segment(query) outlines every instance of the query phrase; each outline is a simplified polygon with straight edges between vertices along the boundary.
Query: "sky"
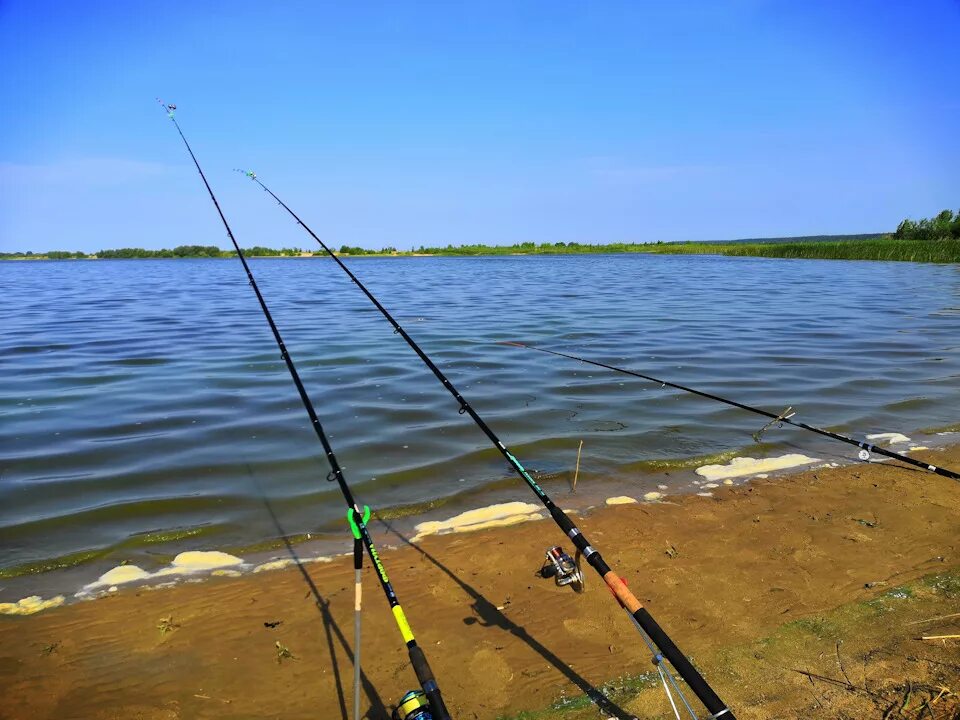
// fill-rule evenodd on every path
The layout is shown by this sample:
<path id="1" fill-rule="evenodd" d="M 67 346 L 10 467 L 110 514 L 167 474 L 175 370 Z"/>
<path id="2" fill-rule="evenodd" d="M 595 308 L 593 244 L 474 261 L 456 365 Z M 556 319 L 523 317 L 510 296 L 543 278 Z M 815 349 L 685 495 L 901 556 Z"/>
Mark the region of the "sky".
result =
<path id="1" fill-rule="evenodd" d="M 960 204 L 960 1 L 920 0 L 916 3 L 764 0 L 446 2 L 188 2 L 0 0 L 0 252 L 229 244 L 184 148 L 155 98 L 178 105 L 177 118 L 196 152 L 241 244 L 311 248 L 311 241 L 258 189 L 232 169 L 252 169 L 327 241 L 370 248 L 471 243 L 672 241 L 890 231 L 905 217 L 920 218 Z"/>

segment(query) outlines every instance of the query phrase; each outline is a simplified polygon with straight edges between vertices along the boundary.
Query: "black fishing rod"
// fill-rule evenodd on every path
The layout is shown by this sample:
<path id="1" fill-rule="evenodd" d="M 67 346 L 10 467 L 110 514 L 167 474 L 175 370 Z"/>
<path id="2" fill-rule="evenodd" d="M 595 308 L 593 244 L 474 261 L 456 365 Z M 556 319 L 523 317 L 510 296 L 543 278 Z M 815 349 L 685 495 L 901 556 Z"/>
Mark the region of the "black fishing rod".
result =
<path id="1" fill-rule="evenodd" d="M 331 470 L 326 480 L 337 482 L 348 507 L 347 517 L 355 538 L 362 541 L 373 564 L 382 588 L 393 613 L 396 624 L 407 647 L 410 661 L 436 720 L 451 720 L 445 705 L 440 690 L 424 653 L 417 643 L 366 526 L 370 512 L 368 507 L 361 508 L 354 498 L 342 470 L 296 368 L 251 271 L 244 255 L 197 160 L 174 115 L 175 106 L 169 106 L 161 102 L 183 141 L 197 169 L 242 264 L 248 280 L 255 293 L 263 313 L 269 325 L 281 354 L 318 438 L 324 449 Z"/>
<path id="2" fill-rule="evenodd" d="M 796 427 L 858 447 L 868 455 L 861 458 L 867 460 L 870 453 L 875 453 L 915 467 L 923 469 L 954 480 L 960 479 L 960 473 L 905 456 L 875 445 L 790 419 L 793 415 L 791 407 L 779 415 L 762 409 L 699 390 L 627 369 L 553 350 L 518 342 L 503 342 L 502 345 L 510 345 L 566 358 L 636 377 L 712 400 L 769 418 L 771 422 L 755 435 L 755 439 L 770 425 L 783 423 Z"/>
<path id="3" fill-rule="evenodd" d="M 632 592 L 621 577 L 616 574 L 573 522 L 552 500 L 444 374 L 377 299 L 330 248 L 275 194 L 252 172 L 244 173 L 276 200 L 340 267 L 367 297 L 427 366 L 458 403 L 460 414 L 468 414 L 540 500 L 557 524 L 602 578 L 618 602 L 633 618 L 638 627 L 650 638 L 665 658 L 670 662 L 711 714 L 710 718 L 722 718 L 726 720 L 735 720 L 733 713 L 720 698 Z"/>

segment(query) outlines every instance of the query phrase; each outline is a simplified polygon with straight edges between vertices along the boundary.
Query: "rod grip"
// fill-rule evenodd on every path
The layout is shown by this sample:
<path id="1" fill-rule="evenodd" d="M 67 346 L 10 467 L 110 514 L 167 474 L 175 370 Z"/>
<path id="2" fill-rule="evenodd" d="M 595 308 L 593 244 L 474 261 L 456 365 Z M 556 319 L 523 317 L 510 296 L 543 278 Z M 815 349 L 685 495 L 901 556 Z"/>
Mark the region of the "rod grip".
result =
<path id="1" fill-rule="evenodd" d="M 440 691 L 423 651 L 418 645 L 414 644 L 409 647 L 409 656 L 416 675 L 428 699 L 433 717 L 437 720 L 450 720 L 450 716 L 447 710 Z"/>
<path id="2" fill-rule="evenodd" d="M 643 608 L 642 604 L 629 589 L 626 584 L 616 573 L 611 570 L 604 574 L 603 578 L 608 587 L 620 604 L 630 613 L 634 614 Z"/>
<path id="3" fill-rule="evenodd" d="M 702 676 L 662 629 L 645 608 L 641 607 L 631 614 L 661 652 L 700 700 L 709 712 L 717 716 L 719 720 L 735 720 L 734 714 L 720 699 Z"/>
<path id="4" fill-rule="evenodd" d="M 362 539 L 354 539 L 353 554 L 355 570 L 361 570 L 363 565 L 363 553 L 364 547 Z"/>

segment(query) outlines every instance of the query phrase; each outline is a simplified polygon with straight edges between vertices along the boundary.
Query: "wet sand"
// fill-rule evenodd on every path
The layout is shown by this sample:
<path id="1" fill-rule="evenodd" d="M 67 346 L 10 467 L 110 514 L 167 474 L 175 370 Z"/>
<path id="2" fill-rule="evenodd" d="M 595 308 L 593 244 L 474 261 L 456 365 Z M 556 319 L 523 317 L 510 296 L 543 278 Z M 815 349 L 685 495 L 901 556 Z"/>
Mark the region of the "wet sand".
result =
<path id="1" fill-rule="evenodd" d="M 928 473 L 879 464 L 820 469 L 714 490 L 714 497 L 670 497 L 668 502 L 619 505 L 598 509 L 578 520 L 579 526 L 741 718 L 809 717 L 812 707 L 823 717 L 872 717 L 850 706 L 859 691 L 832 688 L 771 661 L 776 649 L 769 639 L 789 628 L 880 597 L 891 589 L 933 574 L 960 570 L 960 483 Z M 0 617 L 0 718 L 112 718 L 340 718 L 352 705 L 353 568 L 347 557 L 325 563 L 153 590 L 124 588 L 106 598 L 51 609 L 29 617 Z M 382 556 L 411 624 L 434 669 L 455 718 L 490 719 L 547 707 L 561 696 L 578 696 L 616 678 L 649 672 L 651 658 L 630 624 L 591 569 L 582 595 L 535 576 L 546 547 L 563 538 L 550 520 L 539 520 L 500 529 L 426 537 L 413 547 L 380 526 L 375 538 L 400 547 Z M 364 570 L 363 663 L 368 717 L 385 718 L 396 699 L 415 684 L 398 631 L 370 567 Z M 960 667 L 960 645 L 955 641 L 923 642 L 899 610 L 874 618 L 850 637 L 822 637 L 824 644 L 789 642 L 790 661 L 813 667 L 833 662 L 834 641 L 865 653 L 856 643 L 880 635 L 907 658 L 924 652 L 924 678 L 931 683 Z M 643 690 L 635 697 L 621 695 L 603 716 L 667 717 L 668 708 L 658 690 Z M 867 689 L 919 670 L 916 661 L 864 663 L 862 672 Z M 915 611 L 934 616 L 960 612 L 960 599 L 929 592 Z M 960 447 L 914 454 L 950 468 L 960 466 Z M 937 625 L 943 635 L 960 632 L 948 620 Z M 844 677 L 835 664 L 823 674 Z"/>

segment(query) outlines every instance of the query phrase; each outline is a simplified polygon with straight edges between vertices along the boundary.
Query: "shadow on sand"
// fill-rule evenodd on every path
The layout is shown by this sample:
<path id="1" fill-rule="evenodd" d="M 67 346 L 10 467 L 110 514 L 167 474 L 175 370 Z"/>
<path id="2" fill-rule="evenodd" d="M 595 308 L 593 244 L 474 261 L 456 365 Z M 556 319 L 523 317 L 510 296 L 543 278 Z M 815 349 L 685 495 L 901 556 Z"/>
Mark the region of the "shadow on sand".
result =
<path id="1" fill-rule="evenodd" d="M 455 582 L 473 601 L 471 606 L 476 616 L 463 619 L 465 624 L 479 623 L 484 627 L 495 627 L 509 633 L 527 645 L 558 670 L 571 682 L 575 685 L 602 711 L 608 716 L 623 720 L 636 720 L 636 718 L 607 698 L 601 692 L 528 633 L 525 628 L 512 621 L 499 610 L 478 591 L 441 563 L 433 556 L 418 545 L 413 543 L 395 529 L 384 519 L 375 514 L 375 518 L 404 543 L 412 548 Z"/>
<path id="2" fill-rule="evenodd" d="M 350 720 L 340 669 L 338 664 L 334 639 L 338 642 L 352 664 L 354 660 L 354 655 L 350 644 L 330 613 L 328 600 L 322 596 L 298 555 L 294 546 L 287 535 L 266 495 L 251 473 L 251 477 L 278 533 L 314 599 L 323 623 L 337 691 L 340 713 L 343 720 Z M 370 707 L 362 716 L 371 720 L 389 720 L 390 714 L 384 705 L 374 686 L 361 669 L 361 684 L 365 695 L 370 703 Z"/>

